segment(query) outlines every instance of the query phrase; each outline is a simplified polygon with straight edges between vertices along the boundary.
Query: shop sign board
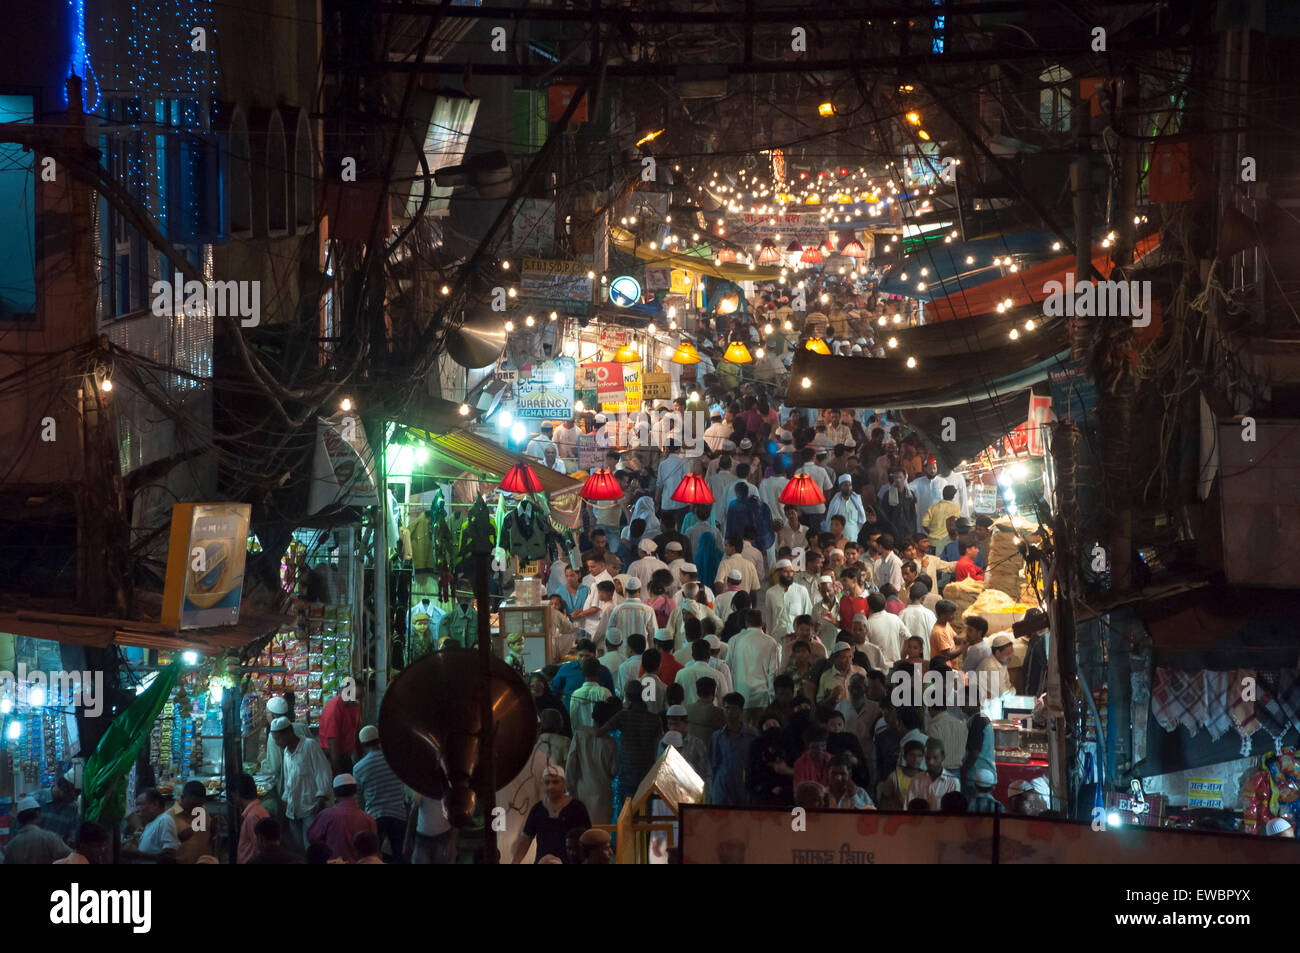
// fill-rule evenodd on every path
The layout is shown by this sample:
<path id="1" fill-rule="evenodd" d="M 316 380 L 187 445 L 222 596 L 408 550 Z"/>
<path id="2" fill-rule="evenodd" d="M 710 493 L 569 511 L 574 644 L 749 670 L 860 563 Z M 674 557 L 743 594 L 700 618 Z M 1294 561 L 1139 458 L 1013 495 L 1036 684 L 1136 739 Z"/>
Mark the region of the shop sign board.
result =
<path id="1" fill-rule="evenodd" d="M 631 339 L 631 330 L 615 325 L 606 325 L 600 328 L 598 343 L 602 350 L 613 351 L 625 344 Z"/>
<path id="2" fill-rule="evenodd" d="M 578 468 L 589 472 L 604 465 L 604 451 L 598 446 L 596 434 L 584 434 L 579 436 L 578 457 Z"/>
<path id="3" fill-rule="evenodd" d="M 807 810 L 800 825 L 792 824 L 789 810 L 691 805 L 682 805 L 680 814 L 682 859 L 683 864 L 919 864 L 990 864 L 994 827 L 993 817 L 957 817 L 865 811 Z"/>
<path id="4" fill-rule="evenodd" d="M 648 290 L 669 290 L 672 286 L 672 268 L 655 268 L 647 267 L 645 271 L 645 285 Z"/>
<path id="5" fill-rule="evenodd" d="M 515 417 L 530 419 L 549 419 L 571 415 L 575 397 L 575 362 L 572 358 L 562 357 L 533 366 L 529 375 L 518 382 L 515 412 Z"/>
<path id="6" fill-rule="evenodd" d="M 994 485 L 976 484 L 971 487 L 972 504 L 974 513 L 990 515 L 997 512 L 1000 506 L 998 494 L 998 487 Z"/>
<path id="7" fill-rule="evenodd" d="M 1220 778 L 1191 778 L 1188 782 L 1188 808 L 1223 808 L 1224 781 Z"/>
<path id="8" fill-rule="evenodd" d="M 624 365 L 614 362 L 592 362 L 580 366 L 579 371 L 582 391 L 592 390 L 596 392 L 598 402 L 602 404 L 623 400 L 625 394 L 623 380 Z"/>
<path id="9" fill-rule="evenodd" d="M 622 275 L 613 279 L 609 286 L 608 297 L 610 302 L 616 306 L 625 308 L 632 307 L 640 303 L 642 299 L 642 287 L 635 277 L 628 275 Z"/>
<path id="10" fill-rule="evenodd" d="M 560 302 L 576 302 L 589 303 L 592 295 L 592 280 L 587 277 L 593 266 L 588 261 L 533 258 L 523 258 L 521 262 L 519 293 L 521 297 Z"/>
<path id="11" fill-rule="evenodd" d="M 1047 451 L 1046 444 L 1047 426 L 1052 404 L 1051 396 L 1039 395 L 1031 393 L 1030 398 L 1029 415 L 1026 428 L 1028 439 L 1027 445 L 1029 454 L 1041 456 L 1045 455 Z"/>
<path id="12" fill-rule="evenodd" d="M 766 215 L 746 213 L 730 214 L 725 217 L 728 238 L 734 238 L 744 244 L 770 239 L 774 241 L 782 252 L 792 239 L 805 246 L 822 244 L 830 233 L 819 212 L 790 212 L 782 214 L 770 214 Z"/>
<path id="13" fill-rule="evenodd" d="M 642 381 L 641 396 L 643 400 L 671 399 L 671 375 L 667 372 L 646 372 Z"/>
<path id="14" fill-rule="evenodd" d="M 191 629 L 238 624 L 251 511 L 251 504 L 180 503 L 173 505 L 161 622 L 180 629 Z"/>
<path id="15" fill-rule="evenodd" d="M 1096 384 L 1089 378 L 1083 361 L 1067 361 L 1061 368 L 1049 370 L 1049 381 L 1053 411 L 1058 420 L 1072 419 L 1082 425 L 1095 422 L 1095 408 L 1097 400 Z"/>

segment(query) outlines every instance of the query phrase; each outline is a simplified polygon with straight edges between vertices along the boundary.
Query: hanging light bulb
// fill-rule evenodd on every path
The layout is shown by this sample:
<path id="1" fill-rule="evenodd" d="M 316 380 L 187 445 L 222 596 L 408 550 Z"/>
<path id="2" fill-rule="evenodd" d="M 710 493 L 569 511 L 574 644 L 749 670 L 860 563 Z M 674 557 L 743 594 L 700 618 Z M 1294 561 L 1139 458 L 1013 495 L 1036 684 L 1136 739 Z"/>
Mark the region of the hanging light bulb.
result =
<path id="1" fill-rule="evenodd" d="M 906 361 L 906 365 L 909 369 L 913 369 L 918 365 L 914 356 L 909 356 Z"/>
<path id="2" fill-rule="evenodd" d="M 470 413 L 470 409 L 469 405 L 465 403 L 461 403 L 458 408 L 458 413 L 462 416 L 468 416 Z"/>
<path id="3" fill-rule="evenodd" d="M 887 342 L 887 346 L 892 349 L 898 347 L 898 342 L 896 337 L 890 337 Z"/>

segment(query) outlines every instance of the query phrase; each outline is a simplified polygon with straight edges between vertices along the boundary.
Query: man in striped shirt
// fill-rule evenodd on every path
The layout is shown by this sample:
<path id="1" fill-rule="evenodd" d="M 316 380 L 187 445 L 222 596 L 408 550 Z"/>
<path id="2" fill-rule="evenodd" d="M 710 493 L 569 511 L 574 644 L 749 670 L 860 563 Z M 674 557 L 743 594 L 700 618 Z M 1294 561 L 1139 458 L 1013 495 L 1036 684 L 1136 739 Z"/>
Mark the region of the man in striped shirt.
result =
<path id="1" fill-rule="evenodd" d="M 407 818 L 406 792 L 401 782 L 388 764 L 380 746 L 378 729 L 373 725 L 366 725 L 359 732 L 359 741 L 365 754 L 357 763 L 353 773 L 359 789 L 359 800 L 364 811 L 376 820 L 381 843 L 384 837 L 388 838 L 392 852 L 391 862 L 403 862 L 403 842 Z"/>

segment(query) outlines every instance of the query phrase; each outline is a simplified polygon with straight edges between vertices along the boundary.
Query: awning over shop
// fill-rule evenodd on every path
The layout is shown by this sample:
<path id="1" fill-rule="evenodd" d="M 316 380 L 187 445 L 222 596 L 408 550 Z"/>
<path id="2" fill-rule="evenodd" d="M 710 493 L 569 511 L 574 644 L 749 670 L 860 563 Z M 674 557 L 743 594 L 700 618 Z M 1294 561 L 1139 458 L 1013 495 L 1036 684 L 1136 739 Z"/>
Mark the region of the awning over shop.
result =
<path id="1" fill-rule="evenodd" d="M 712 259 L 691 255 L 667 252 L 662 249 L 651 249 L 648 243 L 638 242 L 632 232 L 618 226 L 611 226 L 609 232 L 611 241 L 619 251 L 638 258 L 655 267 L 684 269 L 732 281 L 776 281 L 781 275 L 780 267 L 756 267 L 753 271 L 745 264 L 715 264 Z"/>
<path id="2" fill-rule="evenodd" d="M 795 352 L 785 404 L 794 407 L 906 408 L 942 406 L 965 402 L 967 393 L 988 396 L 992 390 L 1005 391 L 1005 382 L 1015 380 L 1015 389 L 1023 389 L 1043 377 L 1067 345 L 1064 319 L 1053 319 L 1034 333 L 1021 334 L 1013 342 L 1005 334 L 951 338 L 946 352 L 936 343 L 934 356 L 926 357 L 907 353 L 901 346 L 890 351 L 898 356 L 879 358 L 824 356 L 805 350 Z M 916 357 L 916 367 L 908 368 L 907 357 Z"/>
<path id="3" fill-rule="evenodd" d="M 898 344 L 886 351 L 890 357 L 914 357 L 919 361 L 941 358 L 963 359 L 974 353 L 990 350 L 1000 351 L 1013 343 L 1009 332 L 1016 328 L 1018 340 L 1030 340 L 1040 336 L 1050 339 L 1048 350 L 1058 350 L 1066 335 L 1065 318 L 1043 318 L 1040 314 L 1022 308 L 1000 314 L 995 313 L 957 322 L 949 321 L 912 327 L 895 327 L 891 325 L 875 328 L 878 343 L 887 343 L 892 337 Z M 1026 326 L 1029 320 L 1034 320 L 1034 330 L 1028 330 Z"/>
<path id="4" fill-rule="evenodd" d="M 106 648 L 111 645 L 129 646 L 170 651 L 193 651 L 206 655 L 220 655 L 239 649 L 272 633 L 284 626 L 294 624 L 294 616 L 275 613 L 253 612 L 243 607 L 237 625 L 181 632 L 158 623 L 26 610 L 0 613 L 0 632 L 89 647 Z"/>
<path id="5" fill-rule="evenodd" d="M 901 411 L 903 421 L 922 435 L 945 471 L 975 457 L 993 443 L 1027 422 L 1030 390 L 1046 379 L 1048 367 L 1044 367 L 1036 380 L 1025 382 L 1025 374 L 994 384 L 987 394 L 969 393 L 962 395 L 963 399 L 940 407 L 906 408 Z"/>
<path id="6" fill-rule="evenodd" d="M 940 322 L 995 312 L 998 303 L 1010 298 L 1013 307 L 1042 302 L 1048 295 L 1042 290 L 1045 283 L 1051 281 L 1063 281 L 1066 273 L 1075 271 L 1075 257 L 1067 255 L 1021 269 L 1004 277 L 936 299 L 926 306 L 926 319 L 931 322 Z M 1105 278 L 1111 273 L 1110 250 L 1097 245 L 1093 249 L 1092 266 Z M 1153 234 L 1139 241 L 1136 250 L 1136 258 L 1140 259 L 1159 246 L 1160 234 Z"/>
<path id="7" fill-rule="evenodd" d="M 431 453 L 431 458 L 420 466 L 420 475 L 437 480 L 457 479 L 467 472 L 485 480 L 500 481 L 513 465 L 524 463 L 532 466 L 540 481 L 543 493 L 549 496 L 557 496 L 575 492 L 582 487 L 583 482 L 552 470 L 536 459 L 507 450 L 482 437 L 464 430 L 456 430 L 440 435 L 413 428 L 408 428 L 408 433 L 424 441 Z"/>
<path id="8" fill-rule="evenodd" d="M 1051 232 L 1027 232 L 1018 234 L 989 236 L 959 243 L 930 242 L 905 258 L 879 286 L 883 294 L 895 294 L 927 301 L 961 293 L 1002 277 L 1002 267 L 991 264 L 994 257 L 1019 254 L 1048 254 L 1054 239 Z M 925 268 L 929 274 L 921 276 L 920 268 Z M 924 290 L 918 290 L 918 284 L 925 284 Z M 905 272 L 907 280 L 900 278 Z M 966 258 L 974 259 L 968 264 Z"/>

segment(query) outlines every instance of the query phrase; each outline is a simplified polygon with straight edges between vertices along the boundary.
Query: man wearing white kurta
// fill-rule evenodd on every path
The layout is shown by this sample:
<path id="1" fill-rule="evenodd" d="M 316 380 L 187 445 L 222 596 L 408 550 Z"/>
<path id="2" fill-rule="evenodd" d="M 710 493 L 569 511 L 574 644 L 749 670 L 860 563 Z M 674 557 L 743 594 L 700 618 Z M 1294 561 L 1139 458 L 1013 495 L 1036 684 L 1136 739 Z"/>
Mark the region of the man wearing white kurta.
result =
<path id="1" fill-rule="evenodd" d="M 860 496 L 853 491 L 851 475 L 844 473 L 837 479 L 837 492 L 828 501 L 825 519 L 822 525 L 823 531 L 831 531 L 830 519 L 835 516 L 841 516 L 845 521 L 844 535 L 849 541 L 856 540 L 862 527 L 866 522 L 866 515 Z"/>
<path id="2" fill-rule="evenodd" d="M 806 587 L 794 581 L 795 570 L 789 559 L 777 560 L 775 567 L 779 574 L 779 582 L 767 590 L 764 602 L 764 613 L 768 629 L 776 638 L 782 638 L 795 630 L 794 620 L 799 616 L 811 614 L 813 608 L 811 595 Z"/>
<path id="3" fill-rule="evenodd" d="M 751 724 L 756 721 L 760 714 L 774 699 L 773 680 L 780 671 L 781 651 L 779 644 L 758 626 L 750 626 L 733 637 L 728 644 L 728 663 L 731 668 L 736 691 L 745 698 L 745 713 Z M 758 613 L 750 618 L 756 621 Z"/>
<path id="4" fill-rule="evenodd" d="M 609 615 L 607 626 L 619 628 L 625 639 L 635 632 L 641 634 L 649 641 L 657 627 L 654 610 L 638 598 L 642 588 L 640 580 L 630 575 L 625 583 L 628 598 L 616 607 Z"/>
<path id="5" fill-rule="evenodd" d="M 677 672 L 675 679 L 676 683 L 682 686 L 685 693 L 685 704 L 692 704 L 699 699 L 695 683 L 702 677 L 712 678 L 717 686 L 718 697 L 723 697 L 732 691 L 730 674 L 710 664 L 711 649 L 705 638 L 700 638 L 690 644 L 692 654 L 690 662 Z"/>
<path id="6" fill-rule="evenodd" d="M 917 499 L 917 524 L 915 528 L 918 533 L 924 531 L 921 520 L 932 505 L 943 500 L 942 491 L 949 484 L 946 479 L 937 475 L 937 464 L 933 456 L 928 456 L 923 464 L 922 474 L 908 484 Z"/>
<path id="7" fill-rule="evenodd" d="M 899 617 L 885 610 L 885 598 L 878 593 L 873 592 L 868 597 L 868 606 L 871 613 L 866 622 L 867 640 L 881 650 L 883 667 L 886 671 L 902 657 L 903 642 L 908 633 Z"/>
<path id="8" fill-rule="evenodd" d="M 643 587 L 648 586 L 653 573 L 660 569 L 667 569 L 668 565 L 653 555 L 658 546 L 652 539 L 644 538 L 639 545 L 640 558 L 632 562 L 628 569 L 628 575 L 638 579 Z"/>

